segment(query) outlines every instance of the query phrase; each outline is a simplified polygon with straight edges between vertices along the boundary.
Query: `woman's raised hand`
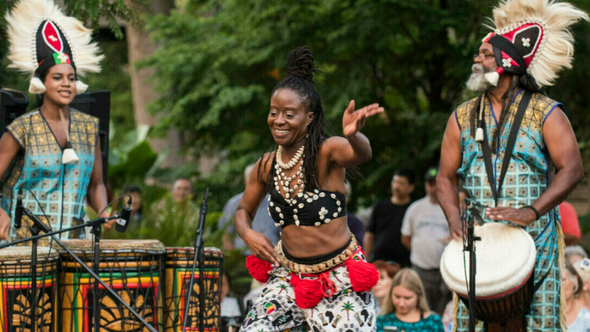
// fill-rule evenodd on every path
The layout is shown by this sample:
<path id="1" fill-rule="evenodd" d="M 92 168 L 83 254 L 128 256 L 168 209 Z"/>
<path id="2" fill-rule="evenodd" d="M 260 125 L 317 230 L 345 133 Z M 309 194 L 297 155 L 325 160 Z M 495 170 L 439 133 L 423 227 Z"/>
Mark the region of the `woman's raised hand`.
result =
<path id="1" fill-rule="evenodd" d="M 367 118 L 383 112 L 384 108 L 379 106 L 377 103 L 369 105 L 355 111 L 355 102 L 356 101 L 352 100 L 344 113 L 343 120 L 343 133 L 345 137 L 349 137 L 355 134 L 360 131 L 363 127 Z"/>

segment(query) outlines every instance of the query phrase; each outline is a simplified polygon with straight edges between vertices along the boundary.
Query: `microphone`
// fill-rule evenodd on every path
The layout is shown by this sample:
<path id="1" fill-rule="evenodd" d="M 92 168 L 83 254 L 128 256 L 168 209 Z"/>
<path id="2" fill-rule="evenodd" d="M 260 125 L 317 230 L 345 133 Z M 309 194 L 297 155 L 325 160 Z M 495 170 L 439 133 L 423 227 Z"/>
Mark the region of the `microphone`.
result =
<path id="1" fill-rule="evenodd" d="M 17 200 L 14 218 L 14 228 L 19 229 L 20 229 L 22 224 L 21 225 L 23 211 L 22 196 L 22 187 L 20 187 L 17 196 Z"/>
<path id="2" fill-rule="evenodd" d="M 115 228 L 118 232 L 123 233 L 125 232 L 128 226 L 131 215 L 132 210 L 131 207 L 132 202 L 132 198 L 130 195 L 127 203 L 122 209 L 116 222 Z"/>

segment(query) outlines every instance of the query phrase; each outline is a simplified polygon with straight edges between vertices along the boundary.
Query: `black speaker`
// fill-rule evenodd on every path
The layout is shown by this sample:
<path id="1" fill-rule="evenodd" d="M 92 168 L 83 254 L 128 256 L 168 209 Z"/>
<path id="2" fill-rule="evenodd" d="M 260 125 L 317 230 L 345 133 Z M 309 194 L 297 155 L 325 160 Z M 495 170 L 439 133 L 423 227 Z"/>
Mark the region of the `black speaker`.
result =
<path id="1" fill-rule="evenodd" d="M 99 119 L 99 136 L 101 151 L 103 171 L 103 178 L 105 183 L 107 182 L 108 162 L 109 132 L 110 110 L 110 91 L 90 91 L 76 96 L 69 106 L 69 107 L 93 116 Z"/>
<path id="2" fill-rule="evenodd" d="M 0 89 L 0 136 L 6 131 L 6 127 L 15 119 L 25 113 L 29 102 L 27 93 L 9 89 Z"/>

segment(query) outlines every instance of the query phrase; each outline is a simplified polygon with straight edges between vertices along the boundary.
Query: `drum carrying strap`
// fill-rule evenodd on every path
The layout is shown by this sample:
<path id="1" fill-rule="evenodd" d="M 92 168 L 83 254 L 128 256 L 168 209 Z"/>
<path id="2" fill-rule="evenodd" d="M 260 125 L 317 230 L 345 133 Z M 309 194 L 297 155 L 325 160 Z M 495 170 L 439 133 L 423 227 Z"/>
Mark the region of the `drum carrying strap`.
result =
<path id="1" fill-rule="evenodd" d="M 481 143 L 485 166 L 488 179 L 496 206 L 498 205 L 499 193 L 501 193 L 502 187 L 512 154 L 520 126 L 524 117 L 524 115 L 529 104 L 532 94 L 530 91 L 525 91 L 517 110 L 510 131 L 503 160 L 499 182 L 497 188 L 494 175 L 494 169 L 492 165 L 491 150 L 488 140 L 487 132 L 485 124 L 485 117 L 483 117 L 484 125 L 483 124 L 484 135 L 484 139 Z M 533 291 L 533 295 L 539 289 L 548 274 L 547 272 L 534 286 Z M 480 214 L 475 208 L 473 211 L 478 215 Z M 501 130 L 501 128 L 497 128 L 497 130 Z"/>
<path id="2" fill-rule="evenodd" d="M 484 138 L 481 144 L 486 171 L 488 179 L 496 206 L 498 205 L 498 200 L 506 173 L 508 168 L 520 126 L 532 95 L 531 91 L 525 91 L 525 92 L 521 100 L 514 118 L 510 131 L 505 153 L 503 159 L 500 177 L 497 187 L 494 175 L 494 168 L 492 164 L 491 151 L 490 144 L 489 146 L 487 131 L 485 123 L 485 117 L 482 117 L 483 123 Z M 497 130 L 501 130 L 501 128 L 497 128 Z"/>

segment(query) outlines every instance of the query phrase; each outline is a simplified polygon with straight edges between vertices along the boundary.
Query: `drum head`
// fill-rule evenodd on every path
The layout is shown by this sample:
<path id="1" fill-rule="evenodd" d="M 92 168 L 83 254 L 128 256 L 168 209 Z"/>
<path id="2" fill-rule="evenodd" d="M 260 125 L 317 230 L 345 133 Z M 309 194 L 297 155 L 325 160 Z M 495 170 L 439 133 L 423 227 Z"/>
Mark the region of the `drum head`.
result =
<path id="1" fill-rule="evenodd" d="M 100 240 L 100 248 L 101 252 L 139 251 L 157 251 L 164 252 L 165 247 L 160 241 L 156 240 Z M 74 252 L 80 253 L 93 252 L 94 241 L 90 240 L 84 240 L 75 239 L 71 240 L 61 240 L 68 248 Z M 64 250 L 57 246 L 60 252 Z"/>
<path id="2" fill-rule="evenodd" d="M 536 250 L 532 237 L 523 229 L 499 223 L 487 223 L 482 226 L 476 226 L 474 232 L 476 237 L 481 237 L 480 241 L 475 241 L 477 270 L 476 274 L 476 297 L 492 297 L 517 288 L 526 282 L 531 275 L 535 264 Z M 469 279 L 469 252 L 463 252 L 463 242 L 452 240 L 446 248 L 441 259 L 441 274 L 449 289 L 467 297 L 467 282 L 465 278 Z"/>
<path id="3" fill-rule="evenodd" d="M 166 254 L 174 254 L 174 253 L 190 255 L 192 257 L 194 253 L 194 247 L 166 247 Z M 214 257 L 223 255 L 222 251 L 218 248 L 214 247 L 206 247 L 204 248 L 205 256 L 212 256 Z"/>
<path id="4" fill-rule="evenodd" d="M 29 264 L 31 257 L 31 247 L 27 246 L 21 246 L 17 247 L 11 247 L 0 249 L 0 264 L 17 264 L 15 263 Z M 50 248 L 46 247 L 37 247 L 37 258 L 39 263 L 41 260 L 45 260 L 49 255 L 49 261 L 57 260 L 59 256 L 58 252 L 54 248 L 50 253 Z"/>

